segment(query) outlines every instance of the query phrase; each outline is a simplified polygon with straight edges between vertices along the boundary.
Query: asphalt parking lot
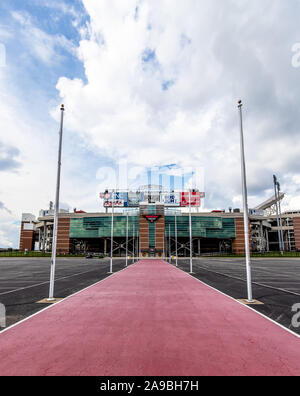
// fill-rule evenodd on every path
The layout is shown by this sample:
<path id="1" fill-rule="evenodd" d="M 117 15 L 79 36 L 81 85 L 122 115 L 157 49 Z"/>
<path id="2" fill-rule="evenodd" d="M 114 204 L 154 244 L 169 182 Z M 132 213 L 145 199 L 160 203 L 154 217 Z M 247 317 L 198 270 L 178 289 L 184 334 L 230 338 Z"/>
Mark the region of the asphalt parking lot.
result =
<path id="1" fill-rule="evenodd" d="M 6 325 L 9 326 L 47 307 L 47 304 L 37 304 L 37 302 L 47 297 L 49 293 L 50 263 L 50 258 L 0 258 L 0 303 L 4 304 L 6 308 Z M 65 258 L 67 259 L 57 259 L 56 271 L 55 294 L 55 298 L 64 298 L 81 290 L 109 276 L 110 261 L 107 259 L 103 260 L 97 259 L 88 260 L 84 258 L 76 259 Z M 113 266 L 114 273 L 125 268 L 125 259 L 115 259 Z"/>
<path id="2" fill-rule="evenodd" d="M 47 297 L 49 292 L 50 258 L 0 258 L 0 303 L 5 304 L 7 316 L 7 327 L 39 311 L 47 306 L 36 303 Z M 294 314 L 292 310 L 293 304 L 300 304 L 300 259 L 252 259 L 253 290 L 254 298 L 260 301 L 265 305 L 253 306 L 253 308 L 300 335 L 300 329 L 292 327 L 292 318 Z M 247 298 L 245 259 L 218 258 L 202 258 L 193 260 L 195 277 L 207 284 L 236 299 Z M 64 298 L 100 281 L 109 276 L 108 272 L 110 263 L 109 259 L 102 260 L 98 259 L 87 260 L 83 258 L 78 259 L 66 258 L 57 260 L 55 291 L 55 297 Z M 125 268 L 125 259 L 114 259 L 114 273 Z M 189 272 L 189 260 L 179 260 L 179 268 L 184 271 Z"/>
<path id="3" fill-rule="evenodd" d="M 300 328 L 296 328 L 292 326 L 292 317 L 296 314 L 292 312 L 292 307 L 296 304 L 300 304 L 300 259 L 252 259 L 252 270 L 253 290 L 254 298 L 265 304 L 251 307 L 298 334 L 300 334 Z M 193 260 L 193 271 L 196 278 L 230 296 L 236 299 L 242 299 L 247 298 L 246 273 L 245 259 L 219 258 L 202 258 Z M 179 260 L 179 268 L 189 273 L 189 260 Z"/>

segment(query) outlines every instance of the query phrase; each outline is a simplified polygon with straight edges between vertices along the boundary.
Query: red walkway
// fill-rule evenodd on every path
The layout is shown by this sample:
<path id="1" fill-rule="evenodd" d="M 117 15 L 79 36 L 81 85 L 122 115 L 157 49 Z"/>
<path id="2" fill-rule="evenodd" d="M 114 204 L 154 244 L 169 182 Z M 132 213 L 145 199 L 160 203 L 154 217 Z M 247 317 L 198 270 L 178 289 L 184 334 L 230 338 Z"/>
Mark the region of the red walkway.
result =
<path id="1" fill-rule="evenodd" d="M 0 335 L 0 375 L 92 375 L 124 376 L 132 375 L 159 376 L 242 375 L 300 375 L 300 339 L 252 311 L 217 292 L 163 261 L 142 261 L 127 269 L 47 310 L 7 331 Z"/>

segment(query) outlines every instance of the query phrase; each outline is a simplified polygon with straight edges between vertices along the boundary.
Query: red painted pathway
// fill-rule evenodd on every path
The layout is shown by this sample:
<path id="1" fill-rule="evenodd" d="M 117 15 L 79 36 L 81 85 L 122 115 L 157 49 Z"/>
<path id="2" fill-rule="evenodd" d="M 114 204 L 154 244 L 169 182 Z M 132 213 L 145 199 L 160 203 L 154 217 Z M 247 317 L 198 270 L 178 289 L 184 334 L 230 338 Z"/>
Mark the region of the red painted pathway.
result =
<path id="1" fill-rule="evenodd" d="M 300 375 L 300 339 L 252 311 L 208 287 L 165 262 L 152 260 L 140 262 L 96 285 L 35 316 L 0 335 L 0 375 L 37 375 L 156 376 L 245 375 Z"/>

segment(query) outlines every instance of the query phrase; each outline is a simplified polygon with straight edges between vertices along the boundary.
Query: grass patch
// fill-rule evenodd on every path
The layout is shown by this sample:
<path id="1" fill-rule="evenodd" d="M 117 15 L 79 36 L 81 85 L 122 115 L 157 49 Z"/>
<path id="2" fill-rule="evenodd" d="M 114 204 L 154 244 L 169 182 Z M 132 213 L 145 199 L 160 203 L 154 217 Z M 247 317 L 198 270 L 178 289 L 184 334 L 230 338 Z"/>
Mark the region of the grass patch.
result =
<path id="1" fill-rule="evenodd" d="M 14 251 L 12 252 L 0 252 L 0 257 L 10 257 L 14 258 L 25 257 L 23 258 L 34 257 L 40 258 L 42 257 L 49 258 L 51 257 L 51 253 L 33 252 L 29 252 L 27 253 Z M 86 256 L 84 255 L 70 255 L 72 254 L 66 255 L 59 255 L 58 253 L 57 257 L 66 258 L 81 258 Z"/>
<path id="2" fill-rule="evenodd" d="M 284 253 L 278 252 L 268 252 L 264 253 L 252 253 L 251 256 L 253 258 L 291 258 L 300 257 L 300 252 L 282 252 Z M 236 255 L 232 254 L 220 255 L 215 255 L 211 254 L 213 255 L 202 256 L 200 257 L 215 258 L 245 258 L 245 255 Z"/>

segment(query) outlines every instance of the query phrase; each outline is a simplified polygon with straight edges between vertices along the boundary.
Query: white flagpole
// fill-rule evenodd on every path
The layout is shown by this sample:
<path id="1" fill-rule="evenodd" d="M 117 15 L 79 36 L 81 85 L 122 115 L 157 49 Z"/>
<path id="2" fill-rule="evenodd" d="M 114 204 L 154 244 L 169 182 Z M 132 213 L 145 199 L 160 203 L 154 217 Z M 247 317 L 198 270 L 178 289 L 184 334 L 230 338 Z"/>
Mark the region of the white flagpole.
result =
<path id="1" fill-rule="evenodd" d="M 238 105 L 240 116 L 240 141 L 241 153 L 242 181 L 243 199 L 244 221 L 245 244 L 246 256 L 247 285 L 248 293 L 248 302 L 253 302 L 252 282 L 251 263 L 250 253 L 249 238 L 249 225 L 248 202 L 247 184 L 246 173 L 245 156 L 244 143 L 243 124 L 242 109 L 242 105 L 243 107 L 242 101 L 239 101 Z"/>
<path id="2" fill-rule="evenodd" d="M 133 225 L 133 263 L 135 263 L 135 222 Z"/>
<path id="3" fill-rule="evenodd" d="M 114 212 L 115 194 L 115 190 L 113 190 L 112 195 L 113 193 L 112 200 L 112 216 L 111 233 L 111 250 L 110 267 L 110 272 L 108 273 L 112 274 L 113 272 L 113 252 L 114 234 Z"/>
<path id="4" fill-rule="evenodd" d="M 176 267 L 178 267 L 178 240 L 177 225 L 177 212 L 175 212 L 175 233 L 176 249 Z"/>
<path id="5" fill-rule="evenodd" d="M 128 211 L 127 214 L 126 229 L 126 267 L 128 267 Z"/>
<path id="6" fill-rule="evenodd" d="M 192 198 L 191 189 L 189 192 L 189 219 L 190 237 L 190 274 L 193 274 L 193 245 L 192 228 L 192 222 L 191 205 L 191 196 Z"/>
<path id="7" fill-rule="evenodd" d="M 53 233 L 52 248 L 51 267 L 50 280 L 50 284 L 49 297 L 48 301 L 55 301 L 54 294 L 55 277 L 56 261 L 57 236 L 58 224 L 59 209 L 60 189 L 61 169 L 62 147 L 63 134 L 64 112 L 65 110 L 64 105 L 61 105 L 61 117 L 59 137 L 58 161 L 57 175 L 56 198 L 55 204 L 54 223 Z"/>
<path id="8" fill-rule="evenodd" d="M 172 260 L 171 259 L 171 226 L 169 223 L 169 261 L 170 265 Z"/>

